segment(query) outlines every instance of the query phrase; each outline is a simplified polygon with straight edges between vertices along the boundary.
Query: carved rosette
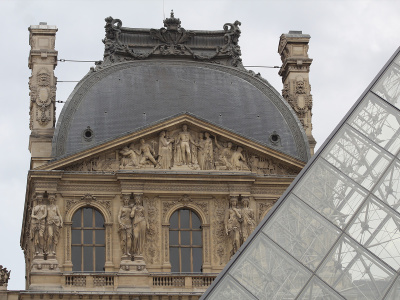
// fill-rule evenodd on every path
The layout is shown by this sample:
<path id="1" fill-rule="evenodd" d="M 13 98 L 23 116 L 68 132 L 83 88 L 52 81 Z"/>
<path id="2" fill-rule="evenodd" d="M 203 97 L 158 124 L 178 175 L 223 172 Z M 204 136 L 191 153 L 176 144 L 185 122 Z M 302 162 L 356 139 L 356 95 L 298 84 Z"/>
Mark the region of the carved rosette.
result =
<path id="1" fill-rule="evenodd" d="M 55 105 L 56 87 L 55 85 L 56 79 L 47 69 L 43 68 L 38 71 L 34 76 L 30 77 L 30 81 L 29 83 L 31 104 L 30 105 L 30 129 L 33 130 L 33 122 L 35 121 L 42 126 L 46 126 L 52 119 L 53 121 L 52 127 L 54 126 L 55 120 Z M 52 76 L 54 81 L 52 83 Z"/>

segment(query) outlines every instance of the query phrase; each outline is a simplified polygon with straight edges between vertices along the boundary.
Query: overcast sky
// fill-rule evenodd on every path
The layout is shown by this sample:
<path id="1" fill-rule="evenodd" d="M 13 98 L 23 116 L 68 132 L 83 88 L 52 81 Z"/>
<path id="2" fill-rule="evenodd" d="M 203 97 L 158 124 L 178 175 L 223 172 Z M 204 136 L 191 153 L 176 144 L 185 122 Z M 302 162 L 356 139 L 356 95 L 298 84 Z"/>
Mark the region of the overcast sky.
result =
<path id="1" fill-rule="evenodd" d="M 221 30 L 224 23 L 240 20 L 242 34 L 239 40 L 244 65 L 281 66 L 280 58 L 277 52 L 279 37 L 290 30 L 299 30 L 311 35 L 309 54 L 313 60 L 310 76 L 314 103 L 313 112 L 314 136 L 320 146 L 390 57 L 400 45 L 400 1 L 315 0 L 311 1 L 291 0 L 269 1 L 210 0 L 196 1 L 148 0 L 144 1 L 124 0 L 102 1 L 88 0 L 70 1 L 0 0 L 0 12 L 3 24 L 0 28 L 1 45 L 0 49 L 1 67 L 0 78 L 1 94 L 0 141 L 0 188 L 1 194 L 0 225 L 0 264 L 12 270 L 9 289 L 24 289 L 24 256 L 19 244 L 26 185 L 26 178 L 29 167 L 30 154 L 28 150 L 29 126 L 29 100 L 28 79 L 31 74 L 28 68 L 29 42 L 28 26 L 44 21 L 59 28 L 55 44 L 61 59 L 88 60 L 102 60 L 105 17 L 111 16 L 122 20 L 123 26 L 141 28 L 159 28 L 163 26 L 162 20 L 173 9 L 183 28 L 199 30 Z M 59 81 L 80 80 L 93 64 L 60 62 L 55 71 Z M 259 72 L 280 92 L 283 87 L 277 69 L 252 69 Z M 66 100 L 74 87 L 75 83 L 57 83 L 57 100 Z M 57 112 L 61 112 L 62 104 L 57 104 Z"/>

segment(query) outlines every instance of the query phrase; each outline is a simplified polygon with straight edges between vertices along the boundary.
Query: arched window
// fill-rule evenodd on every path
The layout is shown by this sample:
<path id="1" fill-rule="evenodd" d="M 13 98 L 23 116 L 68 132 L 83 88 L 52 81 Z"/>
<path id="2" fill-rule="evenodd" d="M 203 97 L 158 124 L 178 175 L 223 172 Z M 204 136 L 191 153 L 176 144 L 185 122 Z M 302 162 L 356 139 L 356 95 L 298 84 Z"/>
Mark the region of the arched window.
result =
<path id="1" fill-rule="evenodd" d="M 71 255 L 72 257 L 73 271 L 104 271 L 105 259 L 105 234 L 104 219 L 100 212 L 93 208 L 89 207 L 84 207 L 76 211 L 72 218 Z"/>
<path id="2" fill-rule="evenodd" d="M 202 235 L 201 222 L 198 216 L 192 211 L 188 209 L 180 209 L 173 213 L 170 219 L 169 239 L 171 271 L 174 272 L 202 272 Z"/>

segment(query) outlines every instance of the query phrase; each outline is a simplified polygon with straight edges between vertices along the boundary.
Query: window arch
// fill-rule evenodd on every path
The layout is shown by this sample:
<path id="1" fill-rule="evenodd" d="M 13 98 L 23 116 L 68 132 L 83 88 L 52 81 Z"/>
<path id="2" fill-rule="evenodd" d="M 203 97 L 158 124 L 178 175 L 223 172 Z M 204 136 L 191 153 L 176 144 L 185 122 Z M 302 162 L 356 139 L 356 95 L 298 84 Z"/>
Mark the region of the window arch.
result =
<path id="1" fill-rule="evenodd" d="M 105 259 L 105 226 L 104 218 L 100 212 L 96 209 L 91 207 L 82 207 L 75 212 L 72 218 L 71 248 L 73 271 L 81 271 L 85 272 L 96 271 L 104 271 Z"/>
<path id="2" fill-rule="evenodd" d="M 203 261 L 202 250 L 202 230 L 200 218 L 198 217 L 196 213 L 188 209 L 179 209 L 172 214 L 170 218 L 169 238 L 170 254 L 171 272 L 202 272 L 202 265 Z"/>

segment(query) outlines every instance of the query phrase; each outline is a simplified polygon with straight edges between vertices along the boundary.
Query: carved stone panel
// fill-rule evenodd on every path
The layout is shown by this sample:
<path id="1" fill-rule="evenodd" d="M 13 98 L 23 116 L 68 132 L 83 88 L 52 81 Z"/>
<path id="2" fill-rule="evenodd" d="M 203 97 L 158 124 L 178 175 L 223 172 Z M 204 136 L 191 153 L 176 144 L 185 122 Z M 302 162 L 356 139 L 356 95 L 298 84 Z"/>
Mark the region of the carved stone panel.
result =
<path id="1" fill-rule="evenodd" d="M 143 169 L 164 169 L 178 171 L 205 170 L 212 171 L 251 172 L 261 175 L 296 175 L 298 170 L 271 157 L 257 153 L 243 145 L 239 145 L 216 134 L 196 128 L 189 128 L 185 123 L 179 127 L 166 128 L 156 135 L 141 138 L 114 150 L 94 156 L 66 167 L 65 171 L 80 171 L 84 172 L 130 170 Z"/>

